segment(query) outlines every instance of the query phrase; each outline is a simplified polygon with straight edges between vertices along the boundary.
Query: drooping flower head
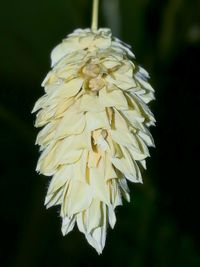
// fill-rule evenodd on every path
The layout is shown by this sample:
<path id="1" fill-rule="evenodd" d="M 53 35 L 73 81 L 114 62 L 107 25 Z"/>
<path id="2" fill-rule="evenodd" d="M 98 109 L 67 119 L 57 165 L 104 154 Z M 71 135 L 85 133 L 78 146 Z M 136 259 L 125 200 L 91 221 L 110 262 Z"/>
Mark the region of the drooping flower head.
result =
<path id="1" fill-rule="evenodd" d="M 145 70 L 137 65 L 130 47 L 113 37 L 109 29 L 100 29 L 94 32 L 89 29 L 82 30 L 78 29 L 71 34 L 65 39 L 51 53 L 52 69 L 46 77 L 43 83 L 45 94 L 36 102 L 33 112 L 38 111 L 35 126 L 44 128 L 39 132 L 36 142 L 40 146 L 41 154 L 37 166 L 37 171 L 47 176 L 52 176 L 45 201 L 47 208 L 56 205 L 60 205 L 60 215 L 62 219 L 62 234 L 66 235 L 77 225 L 79 230 L 84 233 L 87 240 L 100 254 L 105 246 L 107 228 L 109 224 L 113 228 L 116 222 L 115 209 L 118 205 L 122 205 L 122 197 L 129 201 L 129 192 L 127 180 L 136 183 L 142 183 L 140 168 L 145 168 L 145 160 L 149 155 L 148 146 L 155 146 L 148 127 L 155 124 L 154 117 L 147 105 L 154 97 L 154 90 L 148 82 L 149 75 Z"/>

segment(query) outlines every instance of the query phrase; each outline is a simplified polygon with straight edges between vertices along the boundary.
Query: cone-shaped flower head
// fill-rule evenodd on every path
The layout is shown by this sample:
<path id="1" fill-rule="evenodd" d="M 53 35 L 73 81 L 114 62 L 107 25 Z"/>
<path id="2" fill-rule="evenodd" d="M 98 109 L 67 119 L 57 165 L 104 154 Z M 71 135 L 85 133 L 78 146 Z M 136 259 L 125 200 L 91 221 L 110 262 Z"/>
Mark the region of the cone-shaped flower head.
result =
<path id="1" fill-rule="evenodd" d="M 72 33 L 53 50 L 51 55 L 52 69 L 48 74 L 43 83 L 45 94 L 36 102 L 33 112 L 38 111 L 35 126 L 44 128 L 38 134 L 36 143 L 40 145 L 41 155 L 38 162 L 37 171 L 47 176 L 52 176 L 45 201 L 47 208 L 56 205 L 60 206 L 60 215 L 62 219 L 62 232 L 64 236 L 71 231 L 76 223 L 80 231 L 84 233 L 87 240 L 100 254 L 103 250 L 106 238 L 106 232 L 108 224 L 113 228 L 116 222 L 115 207 L 122 204 L 122 196 L 129 201 L 129 192 L 126 180 L 136 183 L 141 183 L 142 179 L 140 171 L 141 166 L 145 168 L 145 159 L 149 156 L 148 147 L 154 145 L 152 137 L 148 130 L 149 125 L 154 125 L 155 120 L 146 103 L 154 99 L 154 90 L 147 81 L 149 77 L 147 72 L 135 63 L 134 56 L 127 45 L 112 37 L 109 29 L 100 29 L 94 33 L 90 29 L 83 30 L 79 29 Z"/>

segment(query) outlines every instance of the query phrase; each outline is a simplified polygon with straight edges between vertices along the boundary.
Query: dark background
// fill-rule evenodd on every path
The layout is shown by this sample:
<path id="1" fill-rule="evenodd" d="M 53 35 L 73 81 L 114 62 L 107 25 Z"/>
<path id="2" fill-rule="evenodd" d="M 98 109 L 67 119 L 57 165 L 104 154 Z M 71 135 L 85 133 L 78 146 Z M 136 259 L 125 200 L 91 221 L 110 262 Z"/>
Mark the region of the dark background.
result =
<path id="1" fill-rule="evenodd" d="M 200 57 L 200 30 L 199 17 L 200 7 L 198 0 L 102 0 L 100 26 L 112 28 L 115 35 L 131 45 L 137 57 L 137 61 L 149 71 L 152 77 L 151 82 L 156 91 L 156 100 L 151 106 L 157 120 L 157 128 L 151 128 L 157 148 L 151 150 L 151 157 L 147 163 L 148 169 L 144 176 L 144 185 L 130 184 L 132 202 L 117 209 L 117 224 L 114 230 L 109 229 L 106 246 L 102 255 L 98 256 L 94 249 L 88 245 L 83 235 L 76 230 L 63 238 L 60 229 L 61 224 L 57 207 L 46 211 L 43 204 L 49 178 L 38 175 L 35 171 L 39 148 L 34 146 L 37 131 L 33 127 L 34 117 L 30 112 L 37 98 L 43 94 L 43 90 L 39 85 L 50 68 L 50 50 L 77 27 L 90 27 L 91 0 L 69 0 L 12 0 L 1 2 L 0 21 L 0 88 L 0 172 L 0 214 L 1 230 L 0 267 L 27 267 L 104 266 L 126 266 L 141 267 L 145 266 L 166 267 L 193 267 L 200 266 L 200 256 L 199 184 L 199 163 L 200 144 L 199 137 L 200 95 Z"/>

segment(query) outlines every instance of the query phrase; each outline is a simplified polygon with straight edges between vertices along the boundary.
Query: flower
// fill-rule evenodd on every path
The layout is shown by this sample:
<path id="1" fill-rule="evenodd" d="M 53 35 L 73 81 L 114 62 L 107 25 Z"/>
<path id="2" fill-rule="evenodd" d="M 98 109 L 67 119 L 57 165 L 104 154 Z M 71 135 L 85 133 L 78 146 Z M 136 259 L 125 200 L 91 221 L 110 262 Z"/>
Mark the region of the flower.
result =
<path id="1" fill-rule="evenodd" d="M 118 205 L 122 205 L 122 196 L 128 201 L 130 200 L 127 180 L 136 183 L 142 183 L 140 168 L 145 166 L 145 160 L 149 155 L 148 146 L 154 146 L 153 139 L 148 129 L 149 126 L 154 125 L 155 121 L 154 117 L 147 105 L 154 97 L 154 90 L 148 82 L 149 74 L 135 63 L 134 56 L 129 47 L 118 39 L 113 38 L 109 29 L 100 29 L 96 31 L 77 29 L 53 49 L 51 56 L 52 68 L 43 82 L 45 93 L 35 104 L 33 112 L 38 111 L 35 126 L 43 128 L 37 136 L 36 144 L 40 145 L 41 156 L 38 161 L 37 168 L 38 172 L 47 176 L 53 176 L 50 183 L 45 201 L 47 208 L 57 205 L 61 206 L 60 215 L 62 219 L 62 232 L 64 236 L 71 231 L 76 223 L 80 231 L 84 233 L 87 240 L 100 254 L 103 250 L 105 243 L 108 224 L 113 228 L 116 222 L 115 209 Z"/>

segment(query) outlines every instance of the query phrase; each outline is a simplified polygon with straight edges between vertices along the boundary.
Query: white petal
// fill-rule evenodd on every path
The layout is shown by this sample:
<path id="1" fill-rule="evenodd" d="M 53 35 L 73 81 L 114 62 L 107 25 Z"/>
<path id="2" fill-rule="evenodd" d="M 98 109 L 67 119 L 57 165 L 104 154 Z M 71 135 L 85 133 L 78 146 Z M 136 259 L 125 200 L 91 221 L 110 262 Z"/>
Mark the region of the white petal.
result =
<path id="1" fill-rule="evenodd" d="M 67 216 L 63 218 L 62 224 L 62 228 L 61 228 L 63 236 L 68 234 L 69 232 L 73 230 L 75 223 L 75 216 L 72 216 L 72 218 L 68 218 Z"/>
<path id="2" fill-rule="evenodd" d="M 99 95 L 99 100 L 102 106 L 105 107 L 116 107 L 116 108 L 121 110 L 122 109 L 128 109 L 128 107 L 126 99 L 124 96 L 123 92 L 119 90 L 113 90 L 113 91 L 108 93 L 105 88 L 104 88 L 100 90 Z"/>
<path id="3" fill-rule="evenodd" d="M 71 186 L 69 191 L 67 190 L 64 197 L 63 202 L 62 211 L 62 215 L 70 217 L 71 216 L 86 209 L 90 206 L 92 200 L 91 189 L 87 184 L 76 180 L 70 182 L 70 186 Z"/>
<path id="4" fill-rule="evenodd" d="M 106 129 L 110 128 L 110 127 L 107 115 L 105 111 L 102 111 L 97 113 L 91 112 L 87 112 L 86 115 L 87 129 L 90 131 L 92 131 L 96 129 L 102 128 L 106 128 Z"/>

